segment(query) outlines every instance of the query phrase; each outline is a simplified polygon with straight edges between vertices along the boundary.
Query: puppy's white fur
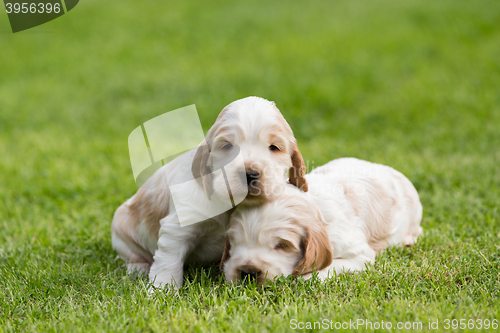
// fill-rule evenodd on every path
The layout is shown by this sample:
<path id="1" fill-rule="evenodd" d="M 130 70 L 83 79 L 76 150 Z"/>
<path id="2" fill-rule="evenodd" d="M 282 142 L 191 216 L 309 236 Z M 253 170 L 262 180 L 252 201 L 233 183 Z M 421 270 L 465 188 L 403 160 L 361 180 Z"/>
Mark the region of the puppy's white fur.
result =
<path id="1" fill-rule="evenodd" d="M 172 284 L 176 289 L 182 284 L 183 274 L 183 265 L 188 262 L 206 262 L 219 261 L 223 252 L 225 233 L 231 210 L 198 223 L 181 227 L 169 190 L 169 183 L 184 179 L 197 178 L 197 182 L 187 182 L 182 189 L 182 195 L 189 198 L 189 207 L 183 207 L 183 214 L 189 219 L 195 220 L 204 215 L 209 208 L 199 204 L 221 196 L 227 196 L 228 190 L 222 172 L 214 172 L 235 149 L 239 149 L 244 161 L 244 168 L 226 168 L 226 176 L 234 196 L 248 193 L 242 204 L 253 205 L 273 199 L 274 193 L 287 186 L 286 171 L 290 173 L 289 182 L 306 191 L 307 185 L 304 176 L 304 164 L 291 129 L 273 102 L 257 97 L 249 97 L 231 103 L 219 115 L 215 123 L 207 134 L 205 141 L 198 149 L 187 152 L 159 169 L 134 195 L 116 210 L 112 224 L 112 243 L 119 256 L 127 263 L 129 272 L 138 271 L 149 274 L 150 281 L 157 287 Z M 248 186 L 245 174 L 249 170 L 260 175 Z"/>
<path id="2" fill-rule="evenodd" d="M 422 232 L 420 225 L 422 214 L 422 208 L 417 191 L 408 179 L 401 173 L 389 167 L 352 158 L 344 158 L 334 160 L 306 175 L 309 186 L 309 193 L 304 193 L 292 187 L 288 187 L 277 199 L 258 207 L 238 207 L 231 218 L 230 227 L 227 233 L 226 250 L 222 263 L 226 278 L 230 282 L 241 281 L 241 274 L 257 275 L 258 282 L 262 283 L 277 276 L 294 274 L 308 279 L 314 270 L 318 271 L 319 277 L 324 279 L 336 272 L 359 271 L 365 269 L 365 264 L 374 262 L 376 254 L 381 250 L 390 246 L 414 244 L 417 238 Z"/>

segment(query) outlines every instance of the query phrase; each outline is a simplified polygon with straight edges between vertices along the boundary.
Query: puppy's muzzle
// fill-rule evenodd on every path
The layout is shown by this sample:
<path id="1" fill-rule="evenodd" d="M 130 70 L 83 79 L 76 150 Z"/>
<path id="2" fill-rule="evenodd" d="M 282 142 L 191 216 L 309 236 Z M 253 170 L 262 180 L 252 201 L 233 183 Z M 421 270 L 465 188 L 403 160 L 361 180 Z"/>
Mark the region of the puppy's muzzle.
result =
<path id="1" fill-rule="evenodd" d="M 260 172 L 257 171 L 253 169 L 247 169 L 246 171 L 246 175 L 247 185 L 249 186 L 255 184 L 255 183 L 260 177 Z"/>
<path id="2" fill-rule="evenodd" d="M 247 268 L 243 269 L 240 269 L 239 272 L 241 280 L 242 281 L 247 280 L 248 282 L 257 280 L 259 276 L 260 273 L 261 272 L 254 268 Z"/>

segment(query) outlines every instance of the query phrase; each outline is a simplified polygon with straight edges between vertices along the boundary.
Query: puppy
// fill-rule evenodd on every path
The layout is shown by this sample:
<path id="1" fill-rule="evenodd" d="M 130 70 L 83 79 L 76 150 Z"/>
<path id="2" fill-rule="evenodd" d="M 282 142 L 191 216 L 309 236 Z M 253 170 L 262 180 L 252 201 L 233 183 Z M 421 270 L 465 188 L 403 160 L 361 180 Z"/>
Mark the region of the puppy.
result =
<path id="1" fill-rule="evenodd" d="M 305 193 L 288 186 L 278 198 L 259 207 L 238 207 L 232 216 L 227 234 L 225 251 L 221 264 L 229 283 L 237 282 L 247 277 L 256 279 L 259 284 L 278 276 L 287 275 L 302 276 L 309 279 L 313 271 L 317 271 L 320 279 L 324 279 L 337 273 L 364 270 L 367 263 L 374 263 L 376 254 L 389 246 L 412 245 L 422 233 L 420 225 L 422 214 L 422 208 L 417 191 L 409 180 L 401 173 L 389 167 L 352 158 L 335 159 L 305 176 L 309 185 L 309 192 Z"/>
<path id="2" fill-rule="evenodd" d="M 220 260 L 223 252 L 225 233 L 232 209 L 213 217 L 208 213 L 220 198 L 227 197 L 229 186 L 231 199 L 234 205 L 235 198 L 241 197 L 242 205 L 253 206 L 272 199 L 287 184 L 286 173 L 289 172 L 289 183 L 307 192 L 304 163 L 291 129 L 273 102 L 257 97 L 249 97 L 234 102 L 225 107 L 207 134 L 204 142 L 197 149 L 184 153 L 156 171 L 140 189 L 115 212 L 112 224 L 112 243 L 119 256 L 127 263 L 128 272 L 149 273 L 149 278 L 155 287 L 171 285 L 176 289 L 182 285 L 184 264 L 190 262 L 206 263 Z M 227 161 L 229 156 L 241 155 L 243 162 L 240 167 L 220 169 Z M 172 200 L 172 184 L 190 178 L 196 181 L 182 183 L 175 194 L 183 199 L 184 205 Z M 194 223 L 182 227 L 179 221 L 180 216 Z"/>

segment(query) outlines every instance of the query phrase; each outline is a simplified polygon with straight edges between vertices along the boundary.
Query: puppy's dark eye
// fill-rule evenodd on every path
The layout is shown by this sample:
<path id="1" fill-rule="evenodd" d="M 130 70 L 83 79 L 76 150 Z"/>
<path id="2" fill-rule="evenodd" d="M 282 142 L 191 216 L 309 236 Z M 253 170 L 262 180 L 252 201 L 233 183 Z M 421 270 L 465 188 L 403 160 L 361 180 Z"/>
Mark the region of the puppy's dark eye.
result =
<path id="1" fill-rule="evenodd" d="M 279 250 L 283 250 L 287 251 L 292 249 L 293 247 L 290 243 L 285 241 L 280 241 L 275 247 L 275 249 Z"/>
<path id="2" fill-rule="evenodd" d="M 278 151 L 281 149 L 275 145 L 270 145 L 269 148 L 271 151 Z"/>
<path id="3" fill-rule="evenodd" d="M 226 143 L 222 145 L 221 148 L 221 149 L 226 150 L 228 150 L 232 148 L 234 146 L 230 143 Z"/>

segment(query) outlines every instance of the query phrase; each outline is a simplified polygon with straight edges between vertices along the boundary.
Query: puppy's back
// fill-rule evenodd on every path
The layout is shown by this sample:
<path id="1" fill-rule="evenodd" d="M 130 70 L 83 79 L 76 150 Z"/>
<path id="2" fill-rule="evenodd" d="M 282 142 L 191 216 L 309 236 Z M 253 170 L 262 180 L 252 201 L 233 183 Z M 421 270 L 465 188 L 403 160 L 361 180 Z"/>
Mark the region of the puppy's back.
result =
<path id="1" fill-rule="evenodd" d="M 345 199 L 354 213 L 365 222 L 363 226 L 368 243 L 377 252 L 384 248 L 401 244 L 406 245 L 413 245 L 417 238 L 422 232 L 420 225 L 422 214 L 422 208 L 418 194 L 412 183 L 401 173 L 387 166 L 352 158 L 341 158 L 330 162 L 312 171 L 310 183 L 315 183 L 322 187 L 329 186 L 336 192 L 335 197 Z"/>

